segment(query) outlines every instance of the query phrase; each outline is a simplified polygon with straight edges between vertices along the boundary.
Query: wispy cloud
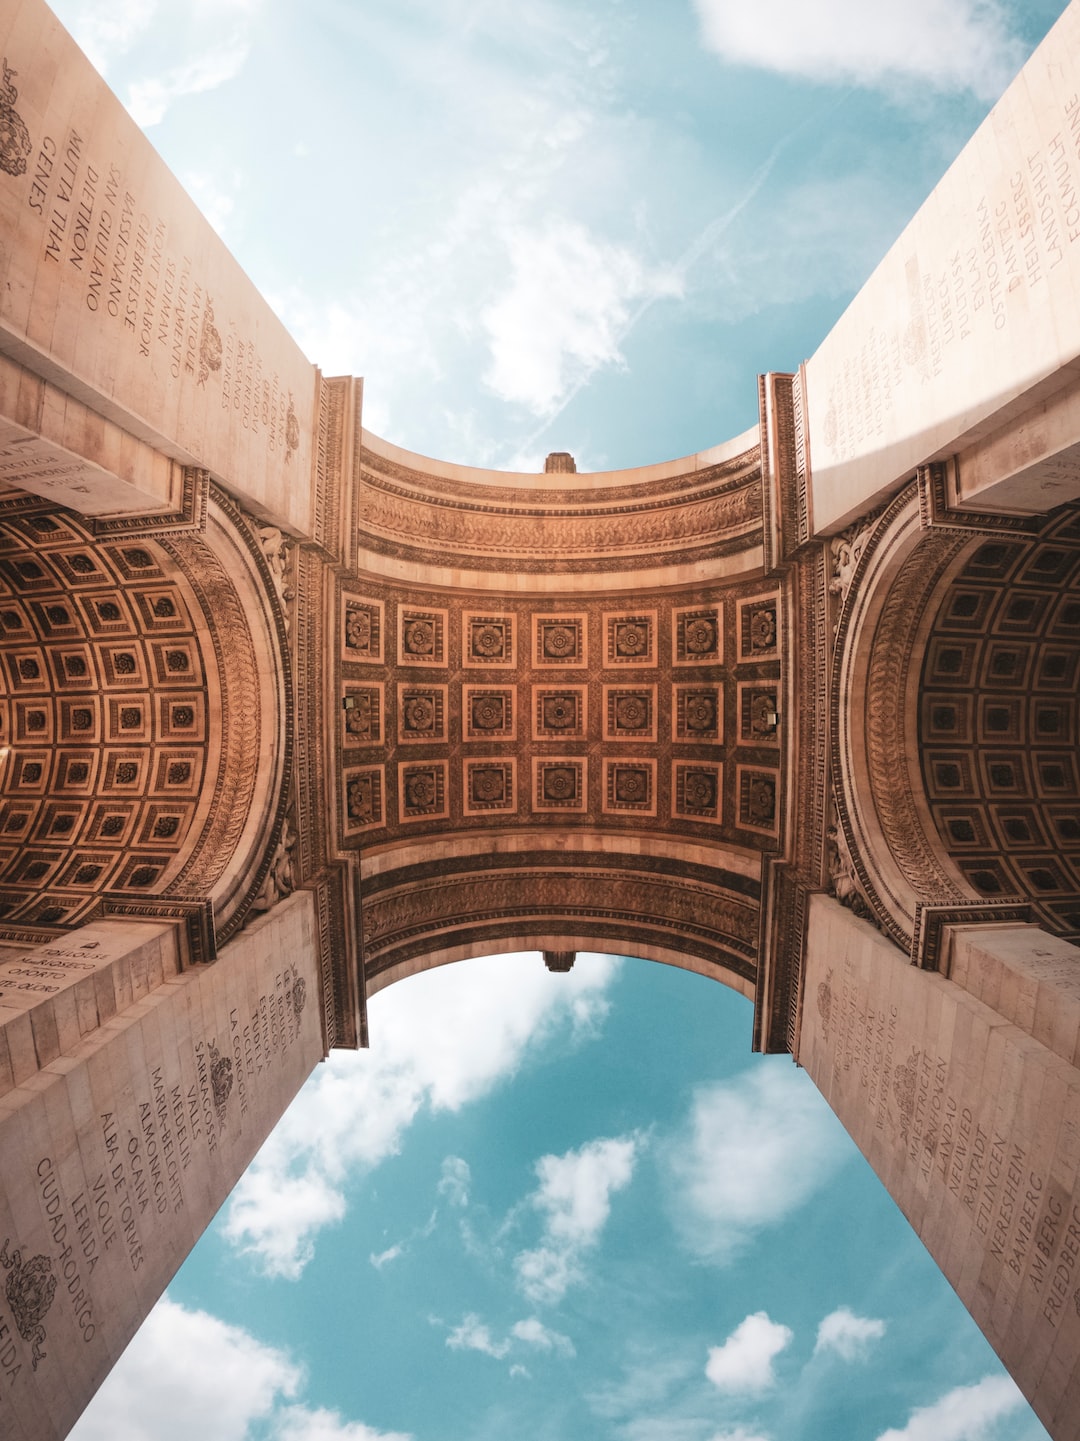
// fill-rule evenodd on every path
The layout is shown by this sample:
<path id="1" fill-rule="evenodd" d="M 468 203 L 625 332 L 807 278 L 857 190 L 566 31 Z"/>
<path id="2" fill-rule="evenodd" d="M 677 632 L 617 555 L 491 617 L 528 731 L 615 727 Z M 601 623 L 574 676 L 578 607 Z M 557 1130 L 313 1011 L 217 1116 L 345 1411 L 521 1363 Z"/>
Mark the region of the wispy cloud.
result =
<path id="1" fill-rule="evenodd" d="M 581 957 L 570 976 L 551 977 L 536 956 L 488 958 L 430 973 L 415 990 L 407 980 L 373 996 L 370 1006 L 373 1045 L 369 1052 L 333 1052 L 287 1112 L 233 1192 L 224 1224 L 224 1236 L 270 1274 L 297 1279 L 310 1259 L 318 1230 L 345 1216 L 347 1180 L 397 1152 L 406 1129 L 423 1109 L 456 1111 L 514 1074 L 532 1050 L 557 1034 L 580 1040 L 595 1033 L 607 1012 L 605 993 L 620 963 L 611 957 Z"/>
<path id="2" fill-rule="evenodd" d="M 887 1330 L 884 1320 L 860 1317 L 846 1307 L 840 1307 L 822 1319 L 819 1325 L 814 1351 L 815 1355 L 832 1352 L 846 1361 L 853 1361 L 865 1355 L 872 1342 L 882 1338 Z"/>
<path id="3" fill-rule="evenodd" d="M 988 1441 L 997 1422 L 1025 1406 L 1024 1398 L 1012 1380 L 1006 1376 L 988 1376 L 974 1384 L 954 1388 L 931 1405 L 914 1410 L 903 1429 L 890 1429 L 879 1436 L 877 1441 Z"/>
<path id="4" fill-rule="evenodd" d="M 628 247 L 604 241 L 576 222 L 550 219 L 541 227 L 515 227 L 505 235 L 511 270 L 508 288 L 480 313 L 490 348 L 491 362 L 483 379 L 502 399 L 523 405 L 537 417 L 552 412 L 570 391 L 602 368 L 625 364 L 620 344 L 635 302 L 682 294 L 680 281 L 669 271 L 649 267 Z"/>
<path id="5" fill-rule="evenodd" d="M 128 90 L 127 107 L 133 118 L 142 128 L 149 128 L 161 122 L 174 101 L 182 97 L 215 89 L 235 77 L 243 67 L 249 52 L 247 40 L 236 38 L 217 45 L 192 59 L 181 62 L 162 75 L 132 82 Z"/>
<path id="6" fill-rule="evenodd" d="M 941 90 L 969 90 L 987 99 L 995 99 L 1023 60 L 1023 48 L 1011 30 L 1006 9 L 995 0 L 879 0 L 871 5 L 862 0 L 818 0 L 811 6 L 803 0 L 764 0 L 752 5 L 733 4 L 728 0 L 694 0 L 705 46 L 726 61 L 818 81 L 880 86 L 899 80 L 918 80 Z"/>
<path id="7" fill-rule="evenodd" d="M 756 1231 L 775 1224 L 804 1203 L 831 1176 L 848 1154 L 839 1124 L 806 1078 L 792 1068 L 761 1062 L 732 1081 L 702 1088 L 696 1093 L 686 1128 L 665 1150 L 671 1186 L 670 1201 L 677 1224 L 688 1244 L 702 1256 L 718 1262 L 729 1262 Z"/>
<path id="8" fill-rule="evenodd" d="M 773 1365 L 775 1359 L 793 1340 L 793 1331 L 785 1325 L 773 1322 L 764 1310 L 747 1316 L 721 1346 L 710 1348 L 704 1374 L 720 1391 L 736 1393 L 755 1393 L 767 1390 L 775 1384 Z"/>
<path id="9" fill-rule="evenodd" d="M 512 1328 L 512 1335 L 517 1339 L 541 1351 L 554 1353 L 568 1357 L 575 1355 L 575 1347 L 569 1337 L 544 1325 L 536 1316 L 517 1321 Z"/>
<path id="10" fill-rule="evenodd" d="M 189 1441 L 192 1435 L 211 1437 L 216 1441 L 247 1441 L 255 1428 L 270 1441 L 411 1441 L 405 1434 L 380 1432 L 325 1409 L 311 1409 L 296 1400 L 304 1385 L 304 1372 L 287 1353 L 257 1340 L 251 1333 L 202 1311 L 188 1309 L 165 1297 L 157 1304 L 70 1434 L 73 1441 L 172 1441 Z"/>
<path id="11" fill-rule="evenodd" d="M 488 1326 L 474 1313 L 469 1313 L 459 1324 L 451 1330 L 446 1339 L 447 1348 L 458 1350 L 473 1350 L 500 1360 L 509 1353 L 511 1342 L 507 1339 L 495 1341 Z"/>
<path id="12" fill-rule="evenodd" d="M 560 1156 L 546 1155 L 535 1164 L 540 1184 L 530 1199 L 533 1206 L 544 1216 L 540 1246 L 518 1253 L 514 1262 L 520 1288 L 527 1297 L 538 1304 L 558 1302 L 570 1286 L 582 1280 L 584 1255 L 597 1244 L 611 1210 L 611 1196 L 630 1183 L 641 1138 L 631 1137 L 598 1139 Z"/>
<path id="13" fill-rule="evenodd" d="M 446 1156 L 442 1163 L 441 1174 L 437 1189 L 439 1195 L 444 1196 L 452 1206 L 463 1208 L 469 1204 L 469 1190 L 471 1182 L 471 1172 L 468 1163 L 462 1158 L 455 1156 Z"/>

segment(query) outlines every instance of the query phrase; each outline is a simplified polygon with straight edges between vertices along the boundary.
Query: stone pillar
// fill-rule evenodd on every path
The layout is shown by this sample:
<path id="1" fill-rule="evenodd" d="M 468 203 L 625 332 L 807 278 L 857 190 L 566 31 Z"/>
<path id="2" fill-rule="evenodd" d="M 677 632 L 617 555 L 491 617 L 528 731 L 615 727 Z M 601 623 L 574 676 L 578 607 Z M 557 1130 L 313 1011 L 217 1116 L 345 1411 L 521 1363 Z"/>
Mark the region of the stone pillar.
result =
<path id="1" fill-rule="evenodd" d="M 17 1441 L 52 1441 L 65 1436 L 323 1052 L 313 897 L 299 891 L 241 933 L 212 966 L 183 969 L 176 926 L 112 921 L 92 925 L 0 964 L 0 1396 L 0 1433 Z"/>
<path id="2" fill-rule="evenodd" d="M 1071 4 L 921 208 L 804 369 L 814 533 L 833 534 L 886 499 L 924 463 L 956 456 L 950 500 L 954 506 L 1002 512 L 1041 513 L 1080 495 L 1080 206 L 1080 4 Z"/>
<path id="3" fill-rule="evenodd" d="M 313 535 L 317 373 L 123 107 L 41 0 L 23 0 L 0 10 L 0 55 L 6 120 L 0 183 L 0 487 L 9 482 L 92 516 L 121 516 L 181 510 L 183 468 L 206 469 L 250 511 L 298 535 Z"/>
<path id="4" fill-rule="evenodd" d="M 1080 1439 L 1080 1075 L 1076 1063 L 1080 1038 L 1080 987 L 1077 948 L 1028 926 L 955 927 L 947 940 L 944 961 L 952 976 L 917 969 L 877 930 L 825 895 L 811 897 L 799 1059 L 866 1156 L 1056 1441 Z"/>

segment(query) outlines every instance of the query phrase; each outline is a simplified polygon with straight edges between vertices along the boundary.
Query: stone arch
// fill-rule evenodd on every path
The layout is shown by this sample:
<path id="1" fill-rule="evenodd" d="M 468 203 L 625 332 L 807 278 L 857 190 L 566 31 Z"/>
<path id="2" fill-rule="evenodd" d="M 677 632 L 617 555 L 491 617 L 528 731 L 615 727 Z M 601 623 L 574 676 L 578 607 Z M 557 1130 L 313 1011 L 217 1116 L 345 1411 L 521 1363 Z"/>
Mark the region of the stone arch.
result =
<path id="1" fill-rule="evenodd" d="M 210 501 L 203 530 L 142 531 L 126 522 L 94 524 L 32 496 L 14 495 L 0 509 L 0 723 L 0 926 L 7 941 L 34 943 L 102 914 L 202 917 L 190 930 L 201 959 L 214 953 L 214 926 L 226 938 L 241 922 L 261 884 L 282 826 L 290 731 L 283 621 L 257 540 L 223 495 Z"/>

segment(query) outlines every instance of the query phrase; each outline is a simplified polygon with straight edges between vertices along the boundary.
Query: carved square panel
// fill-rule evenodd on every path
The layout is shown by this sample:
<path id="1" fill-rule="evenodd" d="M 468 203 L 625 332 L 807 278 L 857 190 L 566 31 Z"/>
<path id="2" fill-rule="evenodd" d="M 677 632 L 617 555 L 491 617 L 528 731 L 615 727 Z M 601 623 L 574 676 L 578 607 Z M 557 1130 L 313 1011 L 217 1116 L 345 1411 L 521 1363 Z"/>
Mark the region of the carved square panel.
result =
<path id="1" fill-rule="evenodd" d="M 1003 634 L 1014 633 L 1026 637 L 1037 631 L 1041 626 L 1052 599 L 1050 592 L 1024 591 L 1006 595 L 994 618 L 993 631 Z M 1074 600 L 1077 616 L 1077 627 L 1080 634 L 1080 603 Z"/>
<path id="2" fill-rule="evenodd" d="M 30 608 L 37 621 L 38 632 L 45 638 L 51 640 L 68 640 L 80 637 L 83 631 L 79 615 L 75 606 L 68 598 L 30 601 Z"/>
<path id="3" fill-rule="evenodd" d="M 88 630 L 94 636 L 105 637 L 135 634 L 135 627 L 122 593 L 117 590 L 103 594 L 83 595 L 76 597 Z"/>
<path id="4" fill-rule="evenodd" d="M 51 700 L 44 697 L 39 700 L 15 699 L 12 706 L 12 734 L 16 743 L 34 745 L 50 745 L 53 739 L 53 710 Z"/>
<path id="5" fill-rule="evenodd" d="M 58 739 L 63 742 L 73 742 L 83 745 L 99 741 L 101 737 L 101 708 L 98 696 L 85 696 L 62 698 L 57 702 Z M 146 697 L 141 697 L 144 718 L 148 709 Z"/>
<path id="6" fill-rule="evenodd" d="M 1080 649 L 1067 647 L 1053 648 L 1043 646 L 1039 652 L 1039 669 L 1035 684 L 1041 689 L 1060 690 L 1072 693 L 1077 687 L 1078 670 L 1080 670 Z"/>
<path id="7" fill-rule="evenodd" d="M 1040 744 L 1070 744 L 1076 740 L 1076 702 L 1071 698 L 1049 698 L 1045 696 L 1036 696 L 1029 701 L 1030 715 L 1030 735 L 1032 742 Z"/>
<path id="8" fill-rule="evenodd" d="M 155 695 L 159 737 L 166 740 L 192 743 L 204 741 L 206 737 L 205 699 L 201 692 L 184 694 Z"/>
<path id="9" fill-rule="evenodd" d="M 53 559 L 63 575 L 65 587 L 73 589 L 91 587 L 100 587 L 112 581 L 112 576 L 103 569 L 98 555 L 90 548 L 66 552 L 59 552 Z"/>
<path id="10" fill-rule="evenodd" d="M 974 779 L 971 754 L 966 751 L 952 751 L 942 750 L 929 753 L 926 767 L 928 775 L 928 789 L 931 799 L 947 800 L 958 797 L 977 794 Z"/>
<path id="11" fill-rule="evenodd" d="M 979 641 L 934 637 L 927 648 L 925 677 L 928 685 L 942 686 L 945 691 L 957 686 L 970 686 L 979 654 Z"/>
<path id="12" fill-rule="evenodd" d="M 716 665 L 723 661 L 723 603 L 717 602 L 711 605 L 676 609 L 672 611 L 672 662 L 674 666 Z"/>
<path id="13" fill-rule="evenodd" d="M 923 694 L 921 702 L 923 736 L 929 740 L 954 745 L 973 743 L 974 735 L 972 724 L 972 697 L 961 692 L 929 692 Z"/>
<path id="14" fill-rule="evenodd" d="M 1020 743 L 1023 739 L 1024 720 L 1021 697 L 980 696 L 977 717 L 977 739 L 983 744 Z"/>
<path id="15" fill-rule="evenodd" d="M 1027 767 L 1027 755 L 1024 750 L 1010 751 L 992 751 L 980 752 L 979 759 L 983 785 L 987 794 L 995 798 L 1014 795 L 1023 796 L 1030 793 L 1030 784 Z"/>
<path id="16" fill-rule="evenodd" d="M 1034 647 L 1019 641 L 989 640 L 982 653 L 981 684 L 995 689 L 1010 688 L 1026 689 L 1034 658 Z M 951 648 L 936 642 L 938 648 L 934 658 L 939 670 L 952 661 Z M 952 677 L 954 684 L 968 685 L 972 683 L 970 670 Z"/>
<path id="17" fill-rule="evenodd" d="M 88 795 L 93 791 L 96 780 L 100 752 L 96 749 L 62 750 L 58 752 L 56 760 L 56 776 L 53 788 L 55 792 L 65 792 L 73 794 Z"/>
<path id="18" fill-rule="evenodd" d="M 1074 593 L 1066 593 L 1057 601 L 1048 626 L 1047 633 L 1051 638 L 1061 639 L 1080 640 L 1080 598 Z"/>
<path id="19" fill-rule="evenodd" d="M 532 735 L 535 740 L 564 740 L 585 738 L 587 723 L 587 685 L 553 686 L 533 685 L 532 690 Z"/>
<path id="20" fill-rule="evenodd" d="M 605 685 L 603 689 L 603 735 L 605 740 L 640 740 L 655 741 L 657 737 L 657 686 Z"/>
<path id="21" fill-rule="evenodd" d="M 100 802 L 92 808 L 85 834 L 85 842 L 102 845 L 126 847 L 133 831 L 138 811 L 135 803 L 109 800 Z"/>
<path id="22" fill-rule="evenodd" d="M 587 617 L 584 613 L 555 615 L 543 614 L 533 616 L 533 659 L 536 667 L 584 668 L 587 664 Z"/>
<path id="23" fill-rule="evenodd" d="M 398 792 L 400 821 L 406 822 L 447 816 L 449 803 L 447 765 L 446 761 L 399 762 L 398 769 Z"/>
<path id="24" fill-rule="evenodd" d="M 53 648 L 50 656 L 58 689 L 78 691 L 97 688 L 96 670 L 91 647 L 86 645 L 66 645 Z"/>
<path id="25" fill-rule="evenodd" d="M 657 612 L 653 610 L 630 613 L 607 613 L 603 614 L 604 666 L 609 667 L 655 667 L 657 663 Z"/>
<path id="26" fill-rule="evenodd" d="M 440 685 L 399 683 L 397 688 L 398 700 L 397 730 L 399 743 L 431 743 L 447 741 L 447 704 L 448 686 Z"/>
<path id="27" fill-rule="evenodd" d="M 48 750 L 35 752 L 29 750 L 16 753 L 11 759 L 11 789 L 16 790 L 23 794 L 44 794 L 48 786 L 51 775 L 52 763 L 52 753 Z"/>
<path id="28" fill-rule="evenodd" d="M 343 825 L 346 835 L 355 834 L 385 825 L 385 777 L 384 768 L 381 764 L 346 768 L 343 774 L 343 792 L 344 802 Z"/>
<path id="29" fill-rule="evenodd" d="M 1058 806 L 1048 806 L 1043 809 L 1052 831 L 1051 841 L 1060 846 L 1075 848 L 1080 842 L 1080 806 L 1072 805 L 1066 807 Z"/>
<path id="30" fill-rule="evenodd" d="M 142 646 L 136 642 L 101 644 L 98 649 L 98 653 L 104 686 L 111 688 L 141 688 L 148 685 L 145 670 Z"/>
<path id="31" fill-rule="evenodd" d="M 347 684 L 344 689 L 342 711 L 343 742 L 347 746 L 369 746 L 380 745 L 383 740 L 384 688 L 379 682 L 362 686 Z"/>
<path id="32" fill-rule="evenodd" d="M 633 758 L 606 758 L 604 762 L 603 793 L 602 810 L 610 814 L 625 812 L 655 816 L 657 807 L 656 761 L 651 759 Z"/>
<path id="33" fill-rule="evenodd" d="M 106 718 L 106 741 L 124 744 L 149 741 L 151 734 L 151 705 L 149 696 L 142 694 L 126 694 L 121 696 L 106 696 L 104 703 Z"/>
<path id="34" fill-rule="evenodd" d="M 341 601 L 341 654 L 344 661 L 360 663 L 382 663 L 384 655 L 385 613 L 383 602 L 344 592 Z"/>
<path id="35" fill-rule="evenodd" d="M 59 583 L 58 578 L 42 559 L 20 558 L 0 562 L 0 574 L 7 580 L 14 591 L 21 594 L 45 591 L 56 588 Z"/>
<path id="36" fill-rule="evenodd" d="M 58 877 L 58 884 L 64 888 L 81 889 L 96 891 L 107 885 L 113 872 L 122 861 L 119 852 L 99 849 L 76 849 Z"/>
<path id="37" fill-rule="evenodd" d="M 514 812 L 517 808 L 516 762 L 514 758 L 496 757 L 478 759 L 466 758 L 463 762 L 463 810 L 466 815 L 477 815 L 492 812 Z"/>
<path id="38" fill-rule="evenodd" d="M 132 591 L 145 630 L 151 633 L 165 633 L 191 629 L 191 622 L 182 598 L 174 587 L 163 586 Z"/>
<path id="39" fill-rule="evenodd" d="M 105 546 L 106 552 L 125 579 L 137 581 L 144 580 L 162 580 L 164 576 L 154 552 L 146 545 L 126 543 Z"/>
<path id="40" fill-rule="evenodd" d="M 718 742 L 723 735 L 723 693 L 719 684 L 701 683 L 678 683 L 672 687 L 672 737 L 677 743 L 712 744 Z"/>
<path id="41" fill-rule="evenodd" d="M 771 836 L 779 834 L 779 771 L 752 766 L 738 766 L 736 772 L 736 823 L 739 827 Z"/>
<path id="42" fill-rule="evenodd" d="M 5 596 L 0 604 L 0 633 L 6 646 L 18 642 L 31 642 L 36 638 L 35 633 L 20 602 L 12 598 Z"/>
<path id="43" fill-rule="evenodd" d="M 514 668 L 516 661 L 516 617 L 512 614 L 491 614 L 466 611 L 463 615 L 462 665 L 467 668 Z"/>
<path id="44" fill-rule="evenodd" d="M 201 749 L 176 747 L 163 750 L 155 755 L 152 785 L 154 790 L 163 796 L 194 795 L 198 792 L 202 772 L 203 754 Z"/>
<path id="45" fill-rule="evenodd" d="M 462 714 L 464 738 L 468 740 L 516 739 L 515 690 L 511 687 L 465 685 L 462 689 Z"/>
<path id="46" fill-rule="evenodd" d="M 35 837 L 50 844 L 69 844 L 80 833 L 87 809 L 85 804 L 74 801 L 64 801 L 50 800 L 42 807 L 37 820 Z"/>
<path id="47" fill-rule="evenodd" d="M 779 597 L 774 594 L 737 601 L 737 629 L 738 661 L 751 662 L 774 659 L 779 655 L 780 607 Z"/>
<path id="48" fill-rule="evenodd" d="M 672 781 L 671 808 L 673 816 L 701 821 L 720 822 L 722 814 L 722 765 L 717 762 L 708 762 L 675 760 L 672 764 Z"/>
<path id="49" fill-rule="evenodd" d="M 399 604 L 398 613 L 398 653 L 399 665 L 408 666 L 443 667 L 447 665 L 448 613 L 445 609 L 423 609 Z"/>
<path id="50" fill-rule="evenodd" d="M 938 622 L 943 629 L 976 632 L 982 631 L 985 627 L 989 613 L 998 593 L 997 588 L 969 587 L 956 586 L 950 592 L 947 610 Z"/>
<path id="51" fill-rule="evenodd" d="M 961 572 L 962 576 L 997 581 L 1003 581 L 1013 565 L 1030 551 L 1027 542 L 993 538 L 982 545 L 966 563 Z"/>
<path id="52" fill-rule="evenodd" d="M 20 647 L 17 649 L 5 650 L 4 659 L 11 687 L 17 694 L 32 694 L 36 692 L 47 692 L 52 688 L 44 650 L 39 647 Z"/>
<path id="53" fill-rule="evenodd" d="M 103 776 L 102 785 L 105 790 L 124 795 L 138 795 L 145 789 L 150 773 L 150 754 L 145 748 L 133 748 L 129 750 L 105 750 L 104 755 Z"/>
<path id="54" fill-rule="evenodd" d="M 1059 800 L 1066 796 L 1080 796 L 1080 780 L 1077 769 L 1077 758 L 1074 750 L 1040 751 L 1033 753 L 1032 762 L 1036 786 L 1036 794 L 1051 800 Z"/>
<path id="55" fill-rule="evenodd" d="M 996 833 L 995 839 L 990 842 L 987 848 L 1001 849 L 1010 853 L 1027 849 L 1044 848 L 1056 838 L 1047 836 L 1040 821 L 1041 808 L 1029 805 L 1003 803 L 989 807 Z"/>
<path id="56" fill-rule="evenodd" d="M 737 687 L 737 712 L 739 716 L 739 739 L 741 744 L 757 746 L 778 746 L 780 739 L 779 712 L 779 687 L 776 682 L 740 682 Z"/>
<path id="57" fill-rule="evenodd" d="M 172 857 L 166 853 L 144 853 L 132 855 L 124 859 L 114 881 L 114 889 L 151 892 L 158 887 Z"/>
<path id="58" fill-rule="evenodd" d="M 4 803 L 0 811 L 0 835 L 5 841 L 12 840 L 19 841 L 31 834 L 38 809 L 38 803 L 32 800 L 12 800 Z"/>
<path id="59" fill-rule="evenodd" d="M 61 866 L 69 853 L 66 849 L 36 847 L 17 851 L 9 863 L 4 879 L 7 883 L 41 889 L 48 885 L 57 875 Z"/>
<path id="60" fill-rule="evenodd" d="M 148 645 L 154 682 L 158 687 L 181 686 L 188 687 L 199 685 L 202 680 L 201 660 L 194 638 L 184 637 L 166 641 L 153 640 Z"/>
<path id="61" fill-rule="evenodd" d="M 983 850 L 994 844 L 988 832 L 985 812 L 981 805 L 944 805 L 934 808 L 934 818 L 939 830 L 947 839 L 950 850 L 967 851 Z"/>
<path id="62" fill-rule="evenodd" d="M 149 802 L 144 806 L 138 822 L 135 840 L 137 845 L 159 847 L 180 845 L 194 815 L 194 803 L 175 800 L 168 802 Z"/>
<path id="63" fill-rule="evenodd" d="M 539 812 L 584 812 L 587 808 L 587 760 L 582 757 L 533 757 L 533 809 Z"/>

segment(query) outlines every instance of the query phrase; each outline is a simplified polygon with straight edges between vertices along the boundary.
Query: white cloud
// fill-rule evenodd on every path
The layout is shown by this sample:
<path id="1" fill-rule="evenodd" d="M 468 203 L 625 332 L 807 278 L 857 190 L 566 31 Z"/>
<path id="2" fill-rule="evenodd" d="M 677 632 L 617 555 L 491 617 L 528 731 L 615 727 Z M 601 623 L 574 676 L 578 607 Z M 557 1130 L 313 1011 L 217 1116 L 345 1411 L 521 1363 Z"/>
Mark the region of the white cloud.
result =
<path id="1" fill-rule="evenodd" d="M 440 1181 L 437 1188 L 438 1194 L 445 1196 L 451 1205 L 464 1208 L 469 1202 L 469 1189 L 471 1181 L 471 1172 L 467 1162 L 462 1158 L 448 1155 L 443 1161 Z"/>
<path id="2" fill-rule="evenodd" d="M 530 1317 L 515 1323 L 511 1333 L 516 1339 L 545 1352 L 553 1352 L 568 1357 L 575 1356 L 575 1347 L 569 1337 L 545 1326 L 537 1317 Z"/>
<path id="3" fill-rule="evenodd" d="M 399 1258 L 404 1252 L 404 1245 L 396 1244 L 379 1253 L 369 1253 L 369 1262 L 376 1270 L 380 1270 L 388 1264 Z"/>
<path id="4" fill-rule="evenodd" d="M 890 1429 L 879 1436 L 878 1441 L 986 1441 L 994 1424 L 1025 1405 L 1024 1397 L 1008 1376 L 987 1376 L 975 1384 L 956 1387 L 930 1406 L 914 1409 L 904 1429 Z"/>
<path id="5" fill-rule="evenodd" d="M 865 1354 L 871 1342 L 885 1336 L 886 1324 L 883 1320 L 859 1317 L 846 1307 L 840 1307 L 822 1319 L 818 1328 L 814 1354 L 833 1351 L 846 1361 L 852 1361 Z"/>
<path id="6" fill-rule="evenodd" d="M 247 41 L 235 39 L 213 47 L 195 58 L 181 62 L 162 75 L 132 82 L 128 90 L 127 107 L 135 122 L 145 129 L 161 122 L 173 101 L 184 96 L 213 90 L 235 77 L 243 67 L 249 52 Z"/>
<path id="7" fill-rule="evenodd" d="M 310 1409 L 294 1401 L 305 1377 L 287 1353 L 261 1342 L 245 1330 L 202 1311 L 189 1310 L 165 1297 L 156 1305 L 72 1431 L 70 1441 L 189 1441 L 192 1435 L 212 1437 L 214 1441 L 247 1441 L 257 1423 L 269 1441 L 411 1441 L 405 1434 L 379 1432 L 326 1410 Z"/>
<path id="8" fill-rule="evenodd" d="M 216 177 L 205 172 L 188 171 L 183 174 L 182 179 L 185 188 L 194 200 L 202 214 L 219 235 L 225 236 L 235 203 L 235 192 L 244 184 L 241 175 L 235 174 L 230 179 L 231 189 L 224 189 Z"/>
<path id="9" fill-rule="evenodd" d="M 807 1078 L 789 1065 L 778 1066 L 764 1059 L 732 1081 L 698 1089 L 685 1133 L 666 1147 L 667 1170 L 675 1219 L 689 1244 L 705 1258 L 728 1262 L 755 1231 L 774 1224 L 808 1200 L 850 1153 L 841 1128 Z"/>
<path id="10" fill-rule="evenodd" d="M 739 1425 L 735 1429 L 716 1433 L 710 1441 L 770 1441 L 767 1437 L 757 1431 L 749 1431 Z"/>
<path id="11" fill-rule="evenodd" d="M 774 1384 L 773 1361 L 793 1340 L 793 1332 L 787 1326 L 774 1322 L 762 1311 L 747 1316 L 731 1334 L 722 1346 L 710 1348 L 705 1373 L 708 1379 L 721 1390 L 729 1392 L 758 1392 L 768 1389 Z"/>
<path id="12" fill-rule="evenodd" d="M 268 1441 L 412 1441 L 411 1437 L 404 1433 L 379 1431 L 362 1423 L 346 1421 L 337 1413 L 321 1408 L 313 1410 L 298 1406 L 285 1409 L 276 1419 L 276 1425 Z"/>
<path id="13" fill-rule="evenodd" d="M 1010 31 L 1007 14 L 997 0 L 879 0 L 871 5 L 862 0 L 818 0 L 811 6 L 803 0 L 761 0 L 753 5 L 739 5 L 727 0 L 694 0 L 706 46 L 727 61 L 820 81 L 876 86 L 902 79 L 920 81 L 942 91 L 968 89 L 989 100 L 996 99 L 1024 58 L 1022 45 Z"/>
<path id="14" fill-rule="evenodd" d="M 545 225 L 512 227 L 505 236 L 512 270 L 508 288 L 480 314 L 491 352 L 491 363 L 483 379 L 501 398 L 524 405 L 537 416 L 548 416 L 599 368 L 624 365 L 621 342 L 641 306 L 662 297 L 681 294 L 681 285 L 670 271 L 649 268 L 630 249 L 595 238 L 578 222 L 549 220 Z"/>
<path id="15" fill-rule="evenodd" d="M 130 50 L 135 43 L 150 27 L 158 11 L 158 0 L 128 0 L 120 6 L 112 0 L 77 0 L 66 4 L 61 0 L 53 8 L 99 72 L 104 75 L 113 61 Z"/>
<path id="16" fill-rule="evenodd" d="M 582 1279 L 582 1254 L 596 1244 L 610 1213 L 610 1195 L 626 1187 L 632 1176 L 640 1139 L 635 1136 L 598 1139 L 561 1156 L 547 1155 L 538 1160 L 535 1168 L 540 1184 L 530 1201 L 545 1217 L 541 1246 L 519 1253 L 514 1261 L 521 1291 L 536 1303 L 551 1303 L 560 1300 L 569 1286 Z"/>
<path id="17" fill-rule="evenodd" d="M 507 1338 L 496 1343 L 489 1329 L 476 1314 L 471 1313 L 466 1315 L 458 1326 L 452 1329 L 446 1339 L 446 1345 L 452 1349 L 477 1351 L 500 1360 L 507 1355 L 511 1344 Z"/>
<path id="18" fill-rule="evenodd" d="M 375 1166 L 398 1150 L 403 1133 L 422 1109 L 455 1111 L 512 1076 L 531 1051 L 556 1035 L 578 1041 L 594 1032 L 606 1014 L 605 992 L 619 964 L 615 958 L 582 955 L 571 974 L 553 977 L 534 955 L 492 957 L 440 968 L 378 992 L 370 1001 L 371 1051 L 332 1053 L 301 1092 L 232 1193 L 223 1234 L 270 1273 L 296 1279 L 312 1255 L 316 1232 L 345 1216 L 345 1186 L 350 1176 Z"/>
<path id="19" fill-rule="evenodd" d="M 155 1306 L 71 1433 L 72 1441 L 113 1441 L 120 1435 L 127 1441 L 189 1441 L 192 1435 L 214 1436 L 215 1441 L 245 1441 L 250 1423 L 271 1415 L 280 1397 L 293 1398 L 302 1380 L 301 1372 L 285 1353 L 263 1344 L 244 1331 L 202 1311 L 188 1310 L 165 1297 Z"/>

